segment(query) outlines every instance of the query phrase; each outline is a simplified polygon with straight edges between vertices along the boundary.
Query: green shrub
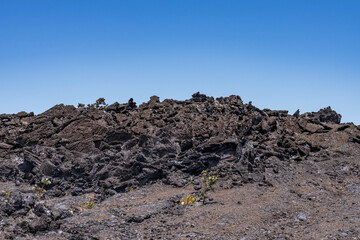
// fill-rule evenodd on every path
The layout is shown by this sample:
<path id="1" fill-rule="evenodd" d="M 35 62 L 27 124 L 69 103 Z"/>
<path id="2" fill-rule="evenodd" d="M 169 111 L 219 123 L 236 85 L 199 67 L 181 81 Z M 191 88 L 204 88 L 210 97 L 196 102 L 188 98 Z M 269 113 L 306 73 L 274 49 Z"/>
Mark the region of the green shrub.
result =
<path id="1" fill-rule="evenodd" d="M 85 108 L 87 110 L 93 110 L 97 109 L 101 110 L 105 110 L 105 108 L 109 105 L 107 104 L 106 103 L 104 98 L 100 98 L 98 99 L 97 99 L 95 103 L 91 104 L 87 104 L 85 107 L 85 104 L 80 103 L 78 104 L 78 108 Z"/>
<path id="2" fill-rule="evenodd" d="M 89 200 L 81 203 L 80 202 L 80 207 L 83 208 L 91 209 L 92 208 L 96 206 L 96 203 L 101 201 L 101 197 L 99 200 L 100 201 L 97 201 L 95 200 L 96 194 L 90 195 L 90 198 L 88 199 Z"/>
<path id="3" fill-rule="evenodd" d="M 44 176 L 41 181 L 41 187 L 36 185 L 32 188 L 36 193 L 37 200 L 38 199 L 40 199 L 45 193 L 46 192 L 45 187 L 46 186 L 51 184 L 51 182 L 48 178 L 44 178 Z"/>
<path id="4" fill-rule="evenodd" d="M 212 171 L 208 172 L 205 170 L 203 170 L 201 174 L 202 174 L 201 180 L 202 182 L 202 186 L 199 195 L 200 201 L 204 203 L 207 196 L 207 193 L 209 190 L 214 191 L 213 185 L 214 186 L 217 182 L 218 178 L 218 174 L 216 172 Z"/>
<path id="5" fill-rule="evenodd" d="M 196 197 L 190 196 L 192 195 L 187 195 L 187 196 L 186 198 L 182 198 L 180 201 L 181 205 L 190 205 L 194 203 L 196 201 Z"/>

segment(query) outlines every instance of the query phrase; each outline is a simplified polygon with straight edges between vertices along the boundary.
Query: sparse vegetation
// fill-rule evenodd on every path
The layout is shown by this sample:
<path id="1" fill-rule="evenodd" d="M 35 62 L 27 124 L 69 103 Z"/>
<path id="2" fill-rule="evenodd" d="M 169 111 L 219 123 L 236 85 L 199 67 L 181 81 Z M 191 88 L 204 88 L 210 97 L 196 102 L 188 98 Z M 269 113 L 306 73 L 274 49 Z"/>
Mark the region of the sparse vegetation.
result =
<path id="1" fill-rule="evenodd" d="M 106 105 L 105 98 L 100 98 L 98 99 L 97 99 L 95 103 L 91 104 L 87 104 L 85 107 L 85 104 L 79 103 L 78 104 L 78 108 L 85 108 L 87 110 L 96 110 L 94 109 L 104 110 L 108 105 L 107 103 Z"/>
<path id="2" fill-rule="evenodd" d="M 216 172 L 212 171 L 208 172 L 205 170 L 203 171 L 202 172 L 202 180 L 203 188 L 205 188 L 212 191 L 214 190 L 213 187 L 216 183 L 218 179 L 218 174 Z"/>
<path id="3" fill-rule="evenodd" d="M 189 195 L 188 194 L 186 198 L 182 198 L 180 201 L 181 205 L 189 205 L 193 204 L 196 200 L 196 197 Z"/>
<path id="4" fill-rule="evenodd" d="M 202 184 L 202 186 L 199 194 L 200 200 L 201 202 L 205 203 L 205 200 L 207 196 L 207 193 L 209 190 L 214 191 L 214 186 L 217 182 L 218 178 L 218 174 L 216 172 L 212 171 L 209 172 L 205 170 L 203 170 L 201 174 L 202 174 L 201 180 Z"/>
<path id="5" fill-rule="evenodd" d="M 101 197 L 98 202 L 96 199 L 95 201 L 96 194 L 92 194 L 88 200 L 89 201 L 87 201 L 80 203 L 80 207 L 83 208 L 91 209 L 92 208 L 96 206 L 96 203 L 101 201 Z"/>
<path id="6" fill-rule="evenodd" d="M 8 191 L 4 190 L 3 192 L 2 190 L 2 195 L 4 195 L 6 197 L 10 196 L 12 191 Z"/>
<path id="7" fill-rule="evenodd" d="M 36 185 L 32 188 L 36 193 L 36 198 L 39 199 L 43 197 L 43 196 L 46 192 L 45 188 L 46 186 L 51 184 L 51 182 L 48 178 L 44 178 L 44 176 L 41 180 L 41 187 Z"/>

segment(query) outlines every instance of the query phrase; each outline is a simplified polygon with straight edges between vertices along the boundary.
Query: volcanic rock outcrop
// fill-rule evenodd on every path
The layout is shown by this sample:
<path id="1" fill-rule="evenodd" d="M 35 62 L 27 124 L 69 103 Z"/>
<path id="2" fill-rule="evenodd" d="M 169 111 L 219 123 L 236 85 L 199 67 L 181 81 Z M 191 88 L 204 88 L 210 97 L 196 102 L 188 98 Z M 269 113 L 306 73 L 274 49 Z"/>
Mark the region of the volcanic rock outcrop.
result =
<path id="1" fill-rule="evenodd" d="M 257 183 L 268 186 L 272 186 L 272 178 L 281 170 L 283 162 L 299 162 L 308 160 L 323 161 L 343 154 L 348 155 L 360 150 L 360 128 L 351 123 L 340 124 L 341 116 L 329 107 L 316 112 L 290 115 L 287 111 L 261 110 L 250 104 L 244 104 L 239 96 L 215 98 L 196 93 L 189 100 L 179 101 L 168 99 L 161 102 L 158 97 L 152 96 L 149 102 L 137 106 L 131 98 L 126 104 L 113 103 L 104 110 L 80 108 L 59 104 L 37 116 L 32 113 L 4 114 L 0 115 L 0 181 L 5 182 L 12 182 L 18 185 L 41 185 L 40 180 L 45 177 L 51 179 L 51 184 L 46 186 L 46 197 L 51 199 L 66 196 L 77 196 L 88 193 L 95 193 L 103 199 L 134 188 L 157 182 L 183 188 L 188 182 L 187 178 L 198 177 L 203 170 L 209 169 L 218 172 L 222 188 L 230 188 L 247 183 Z M 22 231 L 34 233 L 59 228 L 58 220 L 66 218 L 65 213 L 50 212 L 42 206 L 37 205 L 31 194 L 18 192 L 11 201 L 0 203 L 0 216 L 4 219 L 15 214 L 24 216 L 31 210 L 38 216 L 46 216 L 33 221 L 25 226 Z M 194 182 L 196 188 L 198 183 Z"/>

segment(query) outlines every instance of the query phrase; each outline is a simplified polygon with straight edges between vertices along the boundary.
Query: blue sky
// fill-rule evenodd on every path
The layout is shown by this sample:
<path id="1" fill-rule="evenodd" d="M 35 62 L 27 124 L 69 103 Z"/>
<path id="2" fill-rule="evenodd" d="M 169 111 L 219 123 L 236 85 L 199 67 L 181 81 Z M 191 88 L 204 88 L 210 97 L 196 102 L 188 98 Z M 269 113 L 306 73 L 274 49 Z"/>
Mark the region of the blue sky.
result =
<path id="1" fill-rule="evenodd" d="M 343 116 L 343 122 L 360 123 L 360 1 L 342 0 L 335 1 L 329 0 L 235 0 L 119 0 L 115 1 L 87 0 L 0 0 L 0 82 L 2 90 L 0 96 L 0 113 L 15 113 L 22 110 L 40 113 L 58 103 L 71 104 L 94 102 L 98 97 L 104 97 L 109 102 L 127 102 L 132 96 L 139 105 L 153 95 L 157 95 L 162 99 L 170 98 L 182 100 L 190 98 L 193 93 L 198 91 L 215 97 L 239 94 L 245 102 L 251 101 L 259 108 L 286 109 L 293 113 L 299 108 L 301 112 L 316 111 L 329 105 Z"/>

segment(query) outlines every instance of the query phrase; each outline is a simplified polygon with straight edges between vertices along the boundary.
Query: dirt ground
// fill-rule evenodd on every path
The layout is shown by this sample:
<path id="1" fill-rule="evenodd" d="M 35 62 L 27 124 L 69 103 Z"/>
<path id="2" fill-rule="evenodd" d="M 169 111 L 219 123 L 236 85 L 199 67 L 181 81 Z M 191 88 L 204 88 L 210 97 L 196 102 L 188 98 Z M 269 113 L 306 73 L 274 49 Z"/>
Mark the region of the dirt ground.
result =
<path id="1" fill-rule="evenodd" d="M 317 162 L 310 160 L 298 163 L 288 163 L 288 171 L 275 174 L 271 182 L 272 186 L 266 186 L 256 183 L 237 186 L 230 189 L 225 189 L 220 186 L 225 183 L 220 180 L 209 195 L 212 200 L 206 203 L 197 202 L 187 205 L 181 205 L 179 200 L 185 196 L 196 192 L 191 183 L 182 188 L 177 188 L 161 183 L 157 183 L 139 188 L 129 192 L 117 194 L 98 204 L 94 208 L 79 210 L 80 203 L 86 201 L 89 195 L 56 199 L 45 202 L 51 207 L 76 212 L 71 216 L 65 219 L 59 230 L 55 231 L 20 237 L 14 239 L 99 239 L 103 240 L 118 239 L 240 239 L 244 240 L 271 239 L 360 239 L 360 177 L 356 174 L 359 169 L 358 161 L 353 158 Z M 0 188 L 6 188 L 3 183 Z M 334 177 L 335 172 L 339 173 Z"/>

